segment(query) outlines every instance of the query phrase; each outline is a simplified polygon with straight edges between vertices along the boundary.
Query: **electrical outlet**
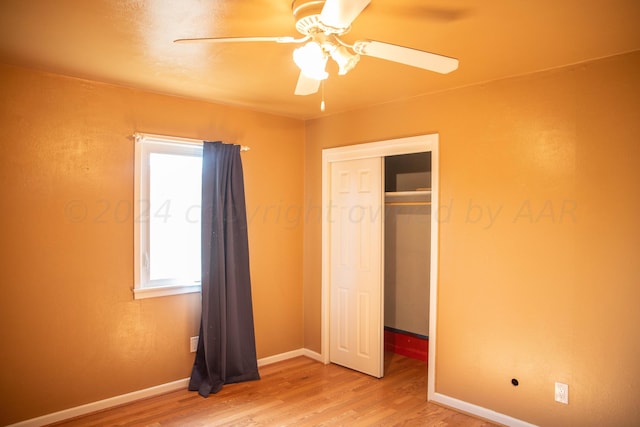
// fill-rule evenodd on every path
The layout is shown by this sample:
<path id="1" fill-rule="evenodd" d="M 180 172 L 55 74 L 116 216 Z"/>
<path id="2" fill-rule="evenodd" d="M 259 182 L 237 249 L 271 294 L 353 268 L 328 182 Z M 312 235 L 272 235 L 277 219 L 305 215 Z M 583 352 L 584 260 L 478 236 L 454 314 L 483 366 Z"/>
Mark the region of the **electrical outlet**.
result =
<path id="1" fill-rule="evenodd" d="M 192 352 L 192 353 L 197 351 L 198 342 L 199 338 L 198 336 L 195 336 L 190 338 L 190 352 Z"/>
<path id="2" fill-rule="evenodd" d="M 568 404 L 568 392 L 569 394 L 568 386 L 567 384 L 556 382 L 555 385 L 555 401 L 560 403 L 567 404 Z"/>

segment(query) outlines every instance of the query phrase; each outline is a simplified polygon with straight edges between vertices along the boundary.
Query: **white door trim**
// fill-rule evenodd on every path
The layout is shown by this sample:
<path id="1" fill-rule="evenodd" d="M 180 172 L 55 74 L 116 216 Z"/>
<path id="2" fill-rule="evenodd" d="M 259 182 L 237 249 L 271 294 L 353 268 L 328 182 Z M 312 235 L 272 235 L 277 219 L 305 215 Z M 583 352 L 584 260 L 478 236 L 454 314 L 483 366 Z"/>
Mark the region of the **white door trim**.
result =
<path id="1" fill-rule="evenodd" d="M 332 162 L 373 157 L 381 157 L 430 151 L 432 164 L 432 204 L 430 249 L 431 247 L 429 338 L 427 396 L 429 400 L 433 399 L 435 391 L 437 298 L 438 276 L 438 257 L 439 157 L 438 153 L 439 143 L 439 138 L 438 134 L 423 135 L 326 149 L 322 152 L 322 285 L 321 314 L 321 354 L 322 360 L 325 364 L 329 363 L 329 324 L 330 314 L 329 293 L 330 261 L 329 244 L 330 239 L 328 223 L 330 210 L 330 167 Z"/>

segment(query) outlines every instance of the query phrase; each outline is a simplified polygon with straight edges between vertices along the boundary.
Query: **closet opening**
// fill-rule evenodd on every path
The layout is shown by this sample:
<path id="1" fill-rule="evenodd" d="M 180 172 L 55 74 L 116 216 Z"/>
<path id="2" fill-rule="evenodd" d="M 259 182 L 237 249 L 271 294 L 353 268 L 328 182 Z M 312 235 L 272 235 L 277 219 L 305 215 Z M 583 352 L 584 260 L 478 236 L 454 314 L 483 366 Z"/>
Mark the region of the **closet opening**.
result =
<path id="1" fill-rule="evenodd" d="M 432 185 L 431 172 L 431 152 L 416 153 L 388 156 L 384 158 L 385 217 L 384 222 L 384 346 L 385 354 L 393 353 L 419 360 L 427 363 L 428 353 L 430 290 L 431 230 L 431 189 Z"/>
<path id="2" fill-rule="evenodd" d="M 424 345 L 428 339 L 428 348 L 419 352 L 421 357 L 427 356 L 426 370 L 427 400 L 435 397 L 435 382 L 437 330 L 438 234 L 438 209 L 431 210 L 431 204 L 438 206 L 439 171 L 438 134 L 429 134 L 396 139 L 323 149 L 322 158 L 322 209 L 328 213 L 322 220 L 322 279 L 321 360 L 325 363 L 335 363 L 381 379 L 384 375 L 386 354 L 394 361 L 401 361 L 400 366 L 423 362 L 385 351 L 384 334 L 387 325 L 387 332 L 403 332 L 405 340 L 410 339 Z M 423 251 L 419 266 L 425 275 L 418 290 L 423 294 L 402 305 L 403 294 L 391 291 L 394 285 L 401 287 L 413 283 L 402 276 L 411 270 L 413 251 Z M 417 310 L 421 319 L 405 325 L 407 313 Z M 408 229 L 412 230 L 409 238 L 402 238 Z M 429 234 L 420 235 L 426 226 Z M 390 286 L 385 294 L 385 279 Z M 392 310 L 385 314 L 385 305 Z M 394 243 L 386 248 L 385 241 Z M 385 216 L 394 218 L 387 223 Z M 393 247 L 396 253 L 387 254 Z M 408 228 L 418 225 L 416 231 Z"/>

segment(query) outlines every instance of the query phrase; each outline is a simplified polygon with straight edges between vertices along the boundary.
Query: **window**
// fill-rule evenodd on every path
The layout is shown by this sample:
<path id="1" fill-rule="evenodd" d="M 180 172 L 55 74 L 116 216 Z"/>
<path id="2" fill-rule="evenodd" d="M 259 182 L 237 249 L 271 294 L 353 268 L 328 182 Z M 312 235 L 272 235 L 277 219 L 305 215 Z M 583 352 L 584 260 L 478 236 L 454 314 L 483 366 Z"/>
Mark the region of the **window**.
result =
<path id="1" fill-rule="evenodd" d="M 134 298 L 137 299 L 200 291 L 201 273 L 201 202 L 202 144 L 197 141 L 168 137 L 138 134 L 136 138 L 135 154 L 136 158 L 135 173 L 135 215 L 134 219 L 135 251 L 135 275 Z"/>

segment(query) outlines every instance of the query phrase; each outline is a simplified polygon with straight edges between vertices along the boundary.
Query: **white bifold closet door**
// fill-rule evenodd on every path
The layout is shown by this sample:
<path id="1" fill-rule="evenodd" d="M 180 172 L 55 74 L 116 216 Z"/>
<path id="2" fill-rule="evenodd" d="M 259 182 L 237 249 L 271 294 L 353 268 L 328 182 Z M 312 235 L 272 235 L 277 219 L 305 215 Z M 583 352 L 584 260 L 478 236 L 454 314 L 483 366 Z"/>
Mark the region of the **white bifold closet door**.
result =
<path id="1" fill-rule="evenodd" d="M 382 177 L 383 157 L 369 158 L 332 162 L 331 169 L 329 217 L 330 237 L 330 331 L 329 350 L 331 362 L 380 378 L 383 374 L 383 298 L 383 252 L 382 248 L 384 211 Z"/>

